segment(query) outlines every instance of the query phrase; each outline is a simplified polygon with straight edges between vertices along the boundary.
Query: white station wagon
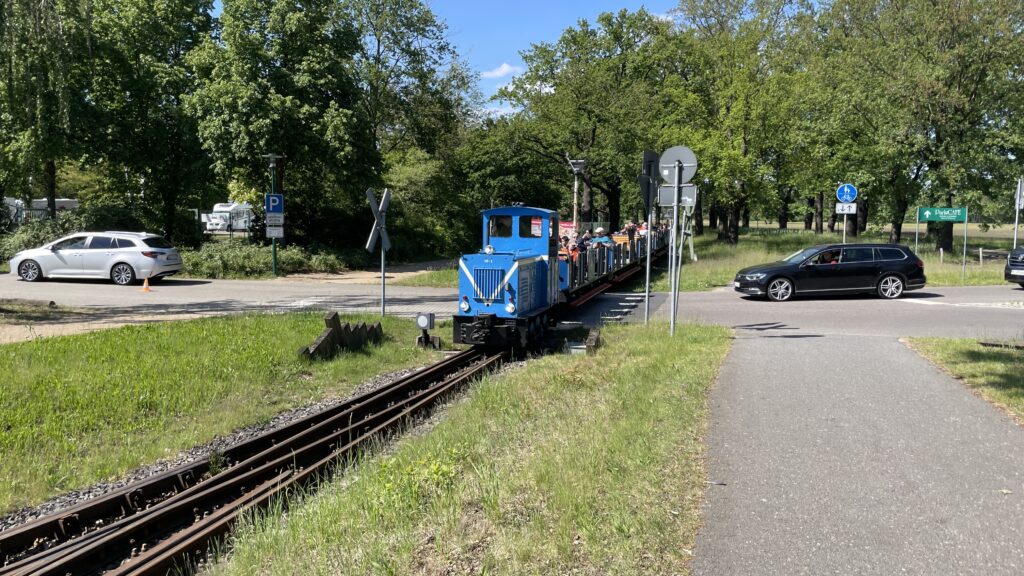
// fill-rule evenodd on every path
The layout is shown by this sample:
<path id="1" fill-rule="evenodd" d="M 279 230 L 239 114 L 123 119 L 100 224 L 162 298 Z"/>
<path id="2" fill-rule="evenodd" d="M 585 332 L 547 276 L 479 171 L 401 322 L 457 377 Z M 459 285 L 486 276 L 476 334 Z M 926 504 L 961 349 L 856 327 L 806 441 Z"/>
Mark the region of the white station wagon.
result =
<path id="1" fill-rule="evenodd" d="M 182 261 L 176 249 L 163 237 L 148 233 L 116 232 L 86 232 L 69 235 L 38 248 L 18 252 L 10 262 L 11 273 L 16 274 L 23 280 L 31 282 L 47 278 L 109 278 L 118 285 L 127 285 L 143 279 L 157 280 L 178 273 L 182 268 Z"/>

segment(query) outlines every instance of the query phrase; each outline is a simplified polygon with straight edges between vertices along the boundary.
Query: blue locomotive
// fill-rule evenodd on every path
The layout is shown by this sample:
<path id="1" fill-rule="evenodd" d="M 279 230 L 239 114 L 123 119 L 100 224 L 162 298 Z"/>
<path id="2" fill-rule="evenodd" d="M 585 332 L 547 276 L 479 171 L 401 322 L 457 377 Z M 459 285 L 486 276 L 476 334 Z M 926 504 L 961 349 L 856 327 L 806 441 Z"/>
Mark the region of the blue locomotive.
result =
<path id="1" fill-rule="evenodd" d="M 560 306 L 578 304 L 637 271 L 646 251 L 646 237 L 611 247 L 602 246 L 580 252 L 561 250 L 559 242 L 559 220 L 557 212 L 541 208 L 510 206 L 483 211 L 483 249 L 477 253 L 463 255 L 459 261 L 459 295 L 458 310 L 453 318 L 455 343 L 496 347 L 525 348 L 538 341 L 545 331 L 552 315 Z M 664 238 L 655 235 L 653 248 L 660 255 Z"/>

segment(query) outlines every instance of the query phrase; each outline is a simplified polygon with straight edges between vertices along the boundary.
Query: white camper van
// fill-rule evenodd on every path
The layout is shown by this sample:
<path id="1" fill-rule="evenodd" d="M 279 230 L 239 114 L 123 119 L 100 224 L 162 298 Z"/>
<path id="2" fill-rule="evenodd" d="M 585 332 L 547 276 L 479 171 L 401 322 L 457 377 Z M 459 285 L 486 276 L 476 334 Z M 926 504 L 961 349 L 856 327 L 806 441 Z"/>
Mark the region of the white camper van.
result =
<path id="1" fill-rule="evenodd" d="M 238 231 L 248 231 L 253 214 L 252 206 L 248 203 L 229 202 L 215 204 L 211 213 L 204 216 L 206 224 L 206 230 L 210 232 L 227 231 L 231 230 Z"/>
<path id="2" fill-rule="evenodd" d="M 24 220 L 25 216 L 24 202 L 19 199 L 7 197 L 3 197 L 3 203 L 9 214 L 10 220 L 16 223 L 20 223 Z"/>

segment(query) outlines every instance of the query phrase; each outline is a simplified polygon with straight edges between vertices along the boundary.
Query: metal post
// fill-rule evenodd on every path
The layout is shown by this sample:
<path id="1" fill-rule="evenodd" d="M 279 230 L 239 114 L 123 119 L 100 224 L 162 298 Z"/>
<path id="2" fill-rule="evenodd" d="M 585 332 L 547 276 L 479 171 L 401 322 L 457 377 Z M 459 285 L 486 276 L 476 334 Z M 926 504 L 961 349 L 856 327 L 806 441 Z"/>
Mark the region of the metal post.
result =
<path id="1" fill-rule="evenodd" d="M 383 242 L 381 242 L 381 316 L 384 317 L 385 315 L 385 301 L 386 303 L 385 294 L 385 252 Z"/>
<path id="2" fill-rule="evenodd" d="M 1017 182 L 1017 186 L 1014 209 L 1015 213 L 1015 220 L 1013 242 L 1013 249 L 1017 248 L 1019 218 L 1019 214 L 1021 205 L 1022 195 L 1024 195 L 1024 177 L 1020 177 Z"/>
<path id="3" fill-rule="evenodd" d="M 577 235 L 579 230 L 578 209 L 578 191 L 579 177 L 578 173 L 574 172 L 574 180 L 573 203 L 573 221 L 574 235 Z M 577 239 L 573 239 L 574 242 Z"/>
<path id="4" fill-rule="evenodd" d="M 671 257 L 670 273 L 672 274 L 671 291 L 671 296 L 672 302 L 671 311 L 670 336 L 674 336 L 678 309 L 678 271 L 676 265 L 676 261 L 678 254 L 678 248 L 676 244 L 679 209 L 679 199 L 681 191 L 682 167 L 682 162 L 676 159 L 675 166 L 676 171 L 674 183 L 673 216 L 670 239 L 671 243 Z"/>
<path id="5" fill-rule="evenodd" d="M 646 250 L 646 269 L 645 292 L 645 306 L 644 321 L 645 325 L 649 323 L 650 303 L 650 285 L 651 263 L 653 229 L 654 211 L 654 202 L 652 201 L 647 223 Z"/>
<path id="6" fill-rule="evenodd" d="M 846 242 L 846 235 L 847 221 L 848 215 L 844 213 L 843 235 L 843 239 L 842 242 L 844 245 Z"/>
<path id="7" fill-rule="evenodd" d="M 270 154 L 271 187 L 271 193 L 276 195 L 276 157 Z M 278 276 L 277 265 L 277 259 L 276 238 L 272 238 L 272 272 L 274 276 Z"/>
<path id="8" fill-rule="evenodd" d="M 962 284 L 965 280 L 966 268 L 967 242 L 968 214 L 968 207 L 965 206 L 964 233 L 963 259 L 962 264 Z"/>
<path id="9" fill-rule="evenodd" d="M 919 221 L 920 214 L 919 207 L 917 207 L 916 210 L 915 236 L 915 254 L 919 251 L 918 247 L 919 229 L 920 219 Z"/>

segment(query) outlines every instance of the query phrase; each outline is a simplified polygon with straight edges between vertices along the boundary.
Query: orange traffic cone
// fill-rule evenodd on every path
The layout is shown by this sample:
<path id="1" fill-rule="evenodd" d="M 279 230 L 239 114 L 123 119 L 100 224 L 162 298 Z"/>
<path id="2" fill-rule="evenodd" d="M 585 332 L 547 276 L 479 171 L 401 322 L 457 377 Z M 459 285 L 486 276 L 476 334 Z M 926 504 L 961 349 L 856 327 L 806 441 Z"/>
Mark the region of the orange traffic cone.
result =
<path id="1" fill-rule="evenodd" d="M 151 290 L 149 286 L 148 277 L 144 279 L 144 283 L 142 289 L 141 287 L 140 292 L 151 292 Z"/>

